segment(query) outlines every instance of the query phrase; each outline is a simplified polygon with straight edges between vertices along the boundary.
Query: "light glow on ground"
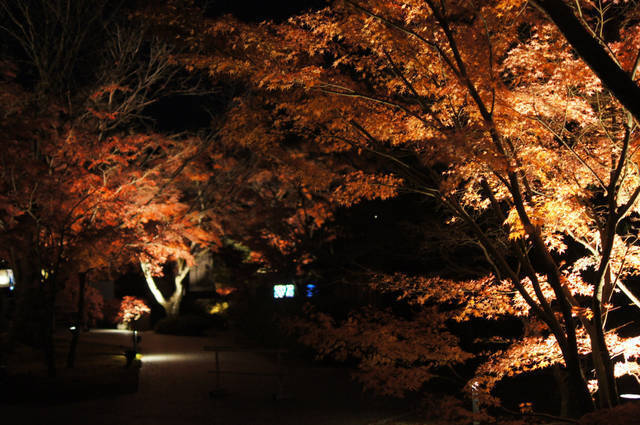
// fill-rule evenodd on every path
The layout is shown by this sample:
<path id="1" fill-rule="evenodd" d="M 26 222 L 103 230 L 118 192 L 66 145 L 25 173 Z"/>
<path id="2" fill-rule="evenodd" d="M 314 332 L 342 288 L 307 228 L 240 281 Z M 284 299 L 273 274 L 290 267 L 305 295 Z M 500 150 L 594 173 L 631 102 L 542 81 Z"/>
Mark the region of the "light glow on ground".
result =
<path id="1" fill-rule="evenodd" d="M 206 361 L 210 361 L 213 359 L 213 355 L 210 353 L 193 353 L 189 354 L 179 353 L 148 354 L 142 353 L 141 359 L 143 364 L 148 363 L 182 362 Z"/>
<path id="2" fill-rule="evenodd" d="M 116 329 L 92 329 L 91 328 L 90 333 L 111 334 L 131 334 L 132 330 Z"/>

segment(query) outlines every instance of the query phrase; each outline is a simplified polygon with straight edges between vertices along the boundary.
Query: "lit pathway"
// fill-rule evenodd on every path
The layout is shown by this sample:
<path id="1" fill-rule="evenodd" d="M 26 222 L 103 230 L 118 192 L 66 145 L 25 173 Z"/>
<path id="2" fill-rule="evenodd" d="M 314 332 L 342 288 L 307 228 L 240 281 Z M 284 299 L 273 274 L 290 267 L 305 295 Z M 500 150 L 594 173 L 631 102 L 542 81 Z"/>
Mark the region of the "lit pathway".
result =
<path id="1" fill-rule="evenodd" d="M 350 425 L 389 424 L 385 419 L 401 414 L 402 410 L 387 403 L 366 399 L 341 371 L 329 368 L 303 367 L 289 367 L 290 375 L 284 379 L 284 392 L 292 398 L 274 401 L 273 395 L 278 392 L 277 377 L 269 375 L 277 370 L 274 354 L 261 354 L 250 352 L 220 352 L 221 370 L 245 372 L 245 374 L 221 374 L 221 386 L 229 393 L 223 397 L 211 399 L 208 394 L 215 386 L 215 376 L 211 371 L 215 368 L 214 353 L 204 351 L 202 347 L 214 345 L 237 346 L 227 334 L 211 337 L 183 337 L 159 335 L 146 331 L 140 348 L 143 353 L 139 390 L 134 394 L 110 398 L 47 406 L 20 405 L 0 407 L 2 417 L 15 419 L 6 424 L 50 425 L 54 424 L 75 425 L 117 425 L 121 424 L 152 425 L 164 424 L 171 425 Z M 102 332 L 82 336 L 125 346 L 129 343 L 127 334 Z"/>

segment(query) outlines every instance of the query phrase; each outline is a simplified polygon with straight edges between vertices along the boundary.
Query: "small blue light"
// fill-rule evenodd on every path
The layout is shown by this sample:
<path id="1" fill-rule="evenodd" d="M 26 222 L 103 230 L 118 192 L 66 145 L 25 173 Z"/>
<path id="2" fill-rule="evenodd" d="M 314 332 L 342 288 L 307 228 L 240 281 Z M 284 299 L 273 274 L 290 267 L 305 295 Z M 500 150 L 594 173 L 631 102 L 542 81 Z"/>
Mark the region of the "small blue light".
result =
<path id="1" fill-rule="evenodd" d="M 314 296 L 316 291 L 315 292 L 316 285 L 314 284 L 307 284 L 306 287 L 306 296 L 309 298 Z"/>

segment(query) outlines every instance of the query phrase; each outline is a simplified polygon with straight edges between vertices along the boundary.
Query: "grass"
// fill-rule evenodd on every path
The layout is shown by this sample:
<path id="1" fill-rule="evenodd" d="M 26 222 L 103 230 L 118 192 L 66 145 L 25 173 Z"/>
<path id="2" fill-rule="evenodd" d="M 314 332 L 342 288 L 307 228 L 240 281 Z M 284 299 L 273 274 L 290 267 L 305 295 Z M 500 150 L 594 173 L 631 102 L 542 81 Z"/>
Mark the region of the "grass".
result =
<path id="1" fill-rule="evenodd" d="M 41 351 L 24 345 L 17 345 L 8 359 L 8 376 L 0 380 L 0 391 L 3 395 L 2 401 L 12 403 L 30 402 L 47 403 L 57 403 L 137 392 L 139 365 L 139 360 L 127 368 L 124 353 L 125 346 L 103 343 L 81 335 L 77 349 L 75 368 L 66 368 L 66 361 L 71 336 L 62 334 L 55 337 L 57 376 L 48 378 Z"/>

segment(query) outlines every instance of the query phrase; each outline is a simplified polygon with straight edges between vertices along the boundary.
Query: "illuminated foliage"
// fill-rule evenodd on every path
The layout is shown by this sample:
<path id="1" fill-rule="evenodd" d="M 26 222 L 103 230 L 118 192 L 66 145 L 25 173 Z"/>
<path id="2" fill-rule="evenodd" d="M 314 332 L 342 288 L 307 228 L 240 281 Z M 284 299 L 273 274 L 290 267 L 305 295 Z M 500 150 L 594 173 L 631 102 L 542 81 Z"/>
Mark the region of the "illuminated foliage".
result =
<path id="1" fill-rule="evenodd" d="M 121 302 L 119 311 L 116 318 L 117 321 L 126 325 L 128 325 L 132 322 L 140 319 L 144 315 L 149 314 L 151 311 L 149 307 L 145 304 L 143 300 L 130 296 L 125 296 Z"/>
<path id="2" fill-rule="evenodd" d="M 198 208 L 198 187 L 207 183 L 211 175 L 209 164 L 212 160 L 211 137 L 185 134 L 174 136 L 154 131 L 147 107 L 176 92 L 189 94 L 201 89 L 196 85 L 186 90 L 175 75 L 183 69 L 171 61 L 170 48 L 128 22 L 101 22 L 105 27 L 96 28 L 96 19 L 82 20 L 89 2 L 70 2 L 62 14 L 47 15 L 47 11 L 64 7 L 64 3 L 35 2 L 30 6 L 1 4 L 3 15 L 2 30 L 8 32 L 32 62 L 4 62 L 0 65 L 1 129 L 0 143 L 3 149 L 0 177 L 0 257 L 9 261 L 17 279 L 17 311 L 10 334 L 32 338 L 45 349 L 51 373 L 55 373 L 52 339 L 55 300 L 59 289 L 76 281 L 74 275 L 86 273 L 90 279 L 99 279 L 132 263 L 146 262 L 156 275 L 167 261 L 192 261 L 195 250 L 216 246 L 221 232 L 212 209 Z M 102 54 L 99 60 L 82 66 L 83 78 L 58 74 L 64 71 L 54 67 L 31 73 L 41 55 L 57 55 L 68 61 L 70 74 L 86 45 L 95 35 L 100 43 L 90 47 Z M 26 322 L 37 324 L 39 331 L 28 334 L 16 330 Z M 60 18 L 74 21 L 58 31 Z M 45 37 L 40 37 L 40 31 L 52 31 Z M 93 31 L 92 36 L 83 40 L 82 35 Z M 83 32 L 73 37 L 73 31 Z"/>
<path id="3" fill-rule="evenodd" d="M 93 84 L 76 94 L 72 107 L 48 97 L 46 80 L 33 92 L 17 84 L 14 65 L 1 63 L 2 142 L 8 149 L 0 182 L 1 256 L 12 259 L 18 278 L 36 287 L 56 279 L 72 261 L 76 271 L 98 270 L 139 260 L 148 282 L 161 272 L 163 263 L 174 260 L 183 279 L 198 250 L 220 245 L 223 235 L 251 248 L 251 258 L 268 265 L 292 263 L 297 273 L 314 260 L 310 242 L 334 237 L 326 228 L 337 208 L 350 207 L 363 200 L 389 199 L 404 191 L 437 199 L 451 214 L 447 222 L 463 224 L 493 270 L 493 275 L 465 280 L 398 275 L 373 277 L 373 286 L 392 292 L 414 308 L 410 321 L 377 311 L 354 313 L 340 325 L 318 312 L 324 333 L 309 333 L 307 340 L 325 355 L 358 356 L 366 385 L 394 394 L 417 389 L 441 366 L 458 365 L 470 358 L 449 329 L 449 322 L 517 316 L 524 324 L 524 335 L 503 350 L 488 354 L 471 382 L 479 383 L 484 403 L 494 403 L 490 391 L 501 378 L 558 364 L 567 376 L 568 415 L 579 416 L 594 407 L 590 391 L 596 388 L 599 407 L 612 407 L 619 403 L 615 378 L 618 373 L 637 374 L 630 363 L 638 356 L 635 339 L 623 339 L 606 325 L 621 292 L 640 308 L 640 303 L 627 284 L 640 267 L 640 254 L 636 242 L 640 173 L 638 169 L 638 110 L 614 80 L 627 82 L 630 94 L 637 93 L 640 9 L 636 1 L 573 2 L 536 0 L 444 1 L 342 0 L 279 23 L 248 24 L 231 17 L 210 20 L 190 1 L 174 0 L 131 14 L 170 39 L 176 50 L 158 47 L 132 62 L 110 61 Z M 226 82 L 231 95 L 225 117 L 213 123 L 215 143 L 206 137 L 169 137 L 149 130 L 137 118 L 181 65 L 187 72 Z M 602 73 L 597 64 L 607 63 L 610 71 Z M 177 303 L 157 296 L 166 305 Z"/>
<path id="4" fill-rule="evenodd" d="M 573 51 L 564 36 L 541 12 L 521 1 L 464 2 L 345 0 L 280 23 L 245 24 L 230 17 L 212 22 L 200 17 L 195 8 L 185 7 L 192 24 L 182 20 L 177 30 L 191 29 L 185 41 L 194 52 L 178 59 L 192 69 L 206 69 L 213 77 L 224 76 L 254 83 L 256 98 L 271 106 L 270 125 L 246 125 L 260 108 L 243 109 L 238 127 L 227 127 L 233 136 L 256 149 L 267 141 L 283 147 L 286 134 L 293 133 L 306 142 L 307 149 L 321 151 L 335 158 L 359 155 L 369 161 L 352 160 L 349 168 L 330 167 L 348 177 L 335 182 L 333 200 L 348 205 L 361 199 L 393 196 L 397 190 L 412 191 L 439 199 L 456 219 L 467 225 L 486 254 L 497 280 L 518 294 L 512 297 L 498 296 L 505 303 L 488 312 L 504 309 L 507 314 L 527 309 L 525 339 L 502 354 L 508 361 L 491 360 L 481 371 L 498 376 L 561 361 L 568 376 L 571 416 L 589 411 L 591 403 L 582 358 L 589 353 L 599 386 L 598 403 L 603 407 L 619 403 L 610 351 L 616 350 L 614 341 L 604 335 L 614 292 L 621 291 L 639 304 L 624 281 L 637 273 L 638 256 L 633 225 L 622 227 L 637 214 L 640 183 L 635 156 L 638 136 L 633 115 L 620 106 L 621 93 L 608 89 Z M 637 2 L 585 2 L 574 2 L 569 10 L 597 42 L 590 50 L 612 57 L 627 79 L 638 80 Z M 502 225 L 505 243 L 498 243 L 475 218 L 489 215 Z M 567 253 L 569 246 L 582 245 L 584 256 L 576 260 Z M 456 293 L 453 284 L 442 290 Z M 554 2 L 536 1 L 543 7 Z"/>

